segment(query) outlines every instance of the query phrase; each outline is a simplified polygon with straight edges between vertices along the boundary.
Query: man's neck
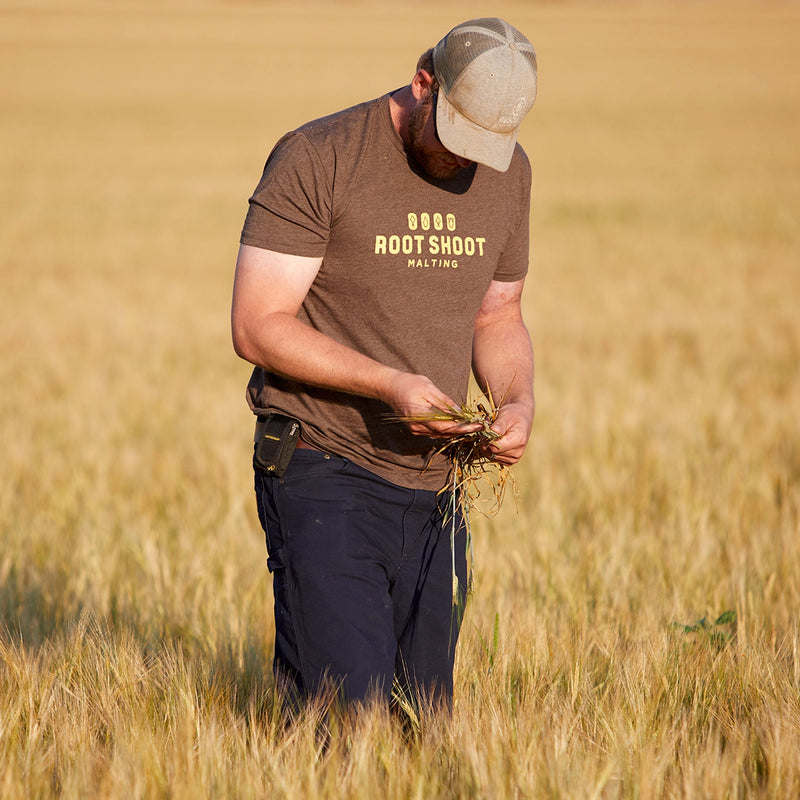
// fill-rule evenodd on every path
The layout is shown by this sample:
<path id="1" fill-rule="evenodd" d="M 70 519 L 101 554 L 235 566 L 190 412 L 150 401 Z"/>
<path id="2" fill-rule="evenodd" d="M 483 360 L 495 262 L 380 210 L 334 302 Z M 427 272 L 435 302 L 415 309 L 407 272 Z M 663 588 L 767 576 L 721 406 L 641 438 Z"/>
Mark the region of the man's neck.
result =
<path id="1" fill-rule="evenodd" d="M 415 105 L 415 100 L 410 86 L 406 86 L 391 94 L 389 101 L 391 118 L 394 126 L 404 143 L 408 145 L 408 122 L 409 114 Z"/>

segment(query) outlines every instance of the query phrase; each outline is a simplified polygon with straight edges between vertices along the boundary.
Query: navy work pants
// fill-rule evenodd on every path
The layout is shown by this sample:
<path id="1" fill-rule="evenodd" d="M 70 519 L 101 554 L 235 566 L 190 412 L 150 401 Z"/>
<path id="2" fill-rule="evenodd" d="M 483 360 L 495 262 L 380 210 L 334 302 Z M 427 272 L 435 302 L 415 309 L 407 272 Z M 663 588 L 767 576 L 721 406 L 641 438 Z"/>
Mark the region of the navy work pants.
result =
<path id="1" fill-rule="evenodd" d="M 450 533 L 453 521 L 446 509 L 446 495 L 400 487 L 340 457 L 308 449 L 297 449 L 283 478 L 272 477 L 255 468 L 255 484 L 259 517 L 266 534 L 269 570 L 272 574 L 276 634 L 274 668 L 279 685 L 301 700 L 333 687 L 345 701 L 363 701 L 375 696 L 390 698 L 394 687 L 413 700 L 449 704 L 452 699 L 454 654 L 466 584 L 465 530 L 460 517 L 456 519 L 455 559 L 460 588 L 458 602 L 454 607 Z"/>

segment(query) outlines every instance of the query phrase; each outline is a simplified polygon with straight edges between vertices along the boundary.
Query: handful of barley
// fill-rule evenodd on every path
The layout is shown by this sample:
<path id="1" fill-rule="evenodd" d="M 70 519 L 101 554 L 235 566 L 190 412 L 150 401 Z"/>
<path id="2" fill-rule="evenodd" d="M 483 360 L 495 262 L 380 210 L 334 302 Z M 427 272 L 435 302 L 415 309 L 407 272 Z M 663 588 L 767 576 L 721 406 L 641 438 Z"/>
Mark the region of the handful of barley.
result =
<path id="1" fill-rule="evenodd" d="M 481 426 L 476 430 L 451 437 L 432 455 L 444 454 L 452 463 L 451 478 L 445 490 L 458 495 L 465 518 L 468 511 L 477 510 L 489 516 L 495 514 L 501 507 L 508 484 L 515 485 L 510 468 L 493 460 L 488 446 L 501 436 L 491 428 L 503 403 L 495 404 L 491 392 L 469 400 L 459 406 L 432 409 L 422 414 L 397 417 L 401 421 L 409 423 L 418 422 L 444 421 Z"/>

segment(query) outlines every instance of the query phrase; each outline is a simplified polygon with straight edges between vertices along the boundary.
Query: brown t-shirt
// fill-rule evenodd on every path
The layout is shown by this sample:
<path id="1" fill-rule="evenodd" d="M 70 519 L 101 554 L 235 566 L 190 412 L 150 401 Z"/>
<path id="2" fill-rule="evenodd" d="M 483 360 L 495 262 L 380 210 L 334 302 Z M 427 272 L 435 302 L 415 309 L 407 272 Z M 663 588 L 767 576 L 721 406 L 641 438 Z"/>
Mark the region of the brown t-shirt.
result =
<path id="1" fill-rule="evenodd" d="M 449 181 L 432 180 L 408 161 L 401 138 L 392 124 L 388 95 L 305 125 L 281 139 L 270 154 L 260 182 L 251 199 L 241 238 L 243 244 L 299 256 L 323 257 L 321 268 L 297 316 L 324 334 L 384 364 L 426 377 L 457 402 L 464 401 L 469 382 L 474 321 L 491 280 L 515 281 L 527 274 L 530 165 L 519 144 L 507 173 L 474 164 Z M 430 457 L 442 442 L 410 434 L 403 424 L 390 419 L 391 409 L 379 401 L 304 385 L 256 368 L 248 385 L 248 402 L 255 413 L 277 410 L 302 420 L 304 438 L 321 449 L 343 456 L 400 486 L 439 490 L 447 478 L 449 463 L 441 456 Z"/>

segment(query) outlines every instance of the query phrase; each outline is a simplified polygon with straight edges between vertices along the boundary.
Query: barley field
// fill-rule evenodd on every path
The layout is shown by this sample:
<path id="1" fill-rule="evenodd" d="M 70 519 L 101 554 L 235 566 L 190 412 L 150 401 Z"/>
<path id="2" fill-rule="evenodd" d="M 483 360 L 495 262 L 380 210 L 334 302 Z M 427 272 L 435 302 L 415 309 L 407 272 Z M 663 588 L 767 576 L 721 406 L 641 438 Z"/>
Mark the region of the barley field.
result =
<path id="1" fill-rule="evenodd" d="M 0 0 L 0 798 L 19 798 L 586 798 L 795 798 L 800 796 L 800 218 L 800 5 L 788 2 L 361 2 L 201 0 Z M 406 84 L 419 54 L 463 18 L 501 15 L 530 35 L 539 55 L 540 95 L 520 137 L 533 162 L 532 259 L 524 306 L 537 357 L 537 414 L 531 446 L 515 471 L 518 494 L 494 518 L 475 517 L 475 586 L 459 646 L 453 716 L 425 716 L 411 737 L 381 708 L 335 724 L 322 739 L 319 708 L 287 727 L 278 719 L 271 673 L 271 591 L 252 490 L 250 415 L 243 397 L 249 370 L 231 351 L 229 313 L 233 266 L 247 199 L 276 137 L 303 122 Z"/>

